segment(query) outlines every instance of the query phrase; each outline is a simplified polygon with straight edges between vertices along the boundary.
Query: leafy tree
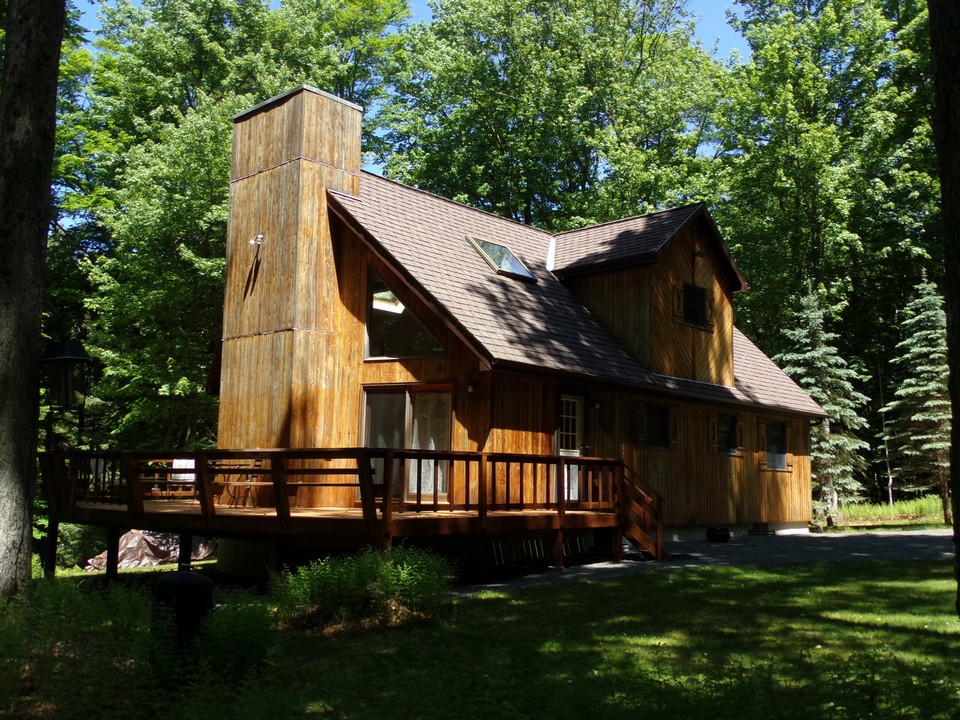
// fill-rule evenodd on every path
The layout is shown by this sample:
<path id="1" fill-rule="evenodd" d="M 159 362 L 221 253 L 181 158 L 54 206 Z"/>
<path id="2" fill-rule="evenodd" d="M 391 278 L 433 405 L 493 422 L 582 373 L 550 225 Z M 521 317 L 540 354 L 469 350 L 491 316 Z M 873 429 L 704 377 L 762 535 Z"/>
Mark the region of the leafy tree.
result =
<path id="1" fill-rule="evenodd" d="M 825 330 L 824 292 L 808 292 L 801 300 L 795 316 L 794 329 L 784 332 L 793 349 L 774 358 L 783 368 L 826 412 L 828 417 L 811 429 L 811 467 L 814 493 L 820 510 L 830 518 L 838 516 L 841 503 L 856 498 L 863 488 L 857 477 L 862 474 L 865 463 L 860 453 L 869 445 L 855 434 L 867 426 L 859 411 L 869 399 L 853 387 L 857 373 L 847 365 L 832 343 L 838 336 Z"/>
<path id="2" fill-rule="evenodd" d="M 788 350 L 780 328 L 790 325 L 793 309 L 810 285 L 825 287 L 830 305 L 842 308 L 831 321 L 840 355 L 858 372 L 857 389 L 872 398 L 882 398 L 894 369 L 889 366 L 889 351 L 898 341 L 896 326 L 887 321 L 908 303 L 910 289 L 925 273 L 938 282 L 941 231 L 936 200 L 938 186 L 930 125 L 932 101 L 926 7 L 913 0 L 747 0 L 737 26 L 753 49 L 747 64 L 733 69 L 734 81 L 718 122 L 722 197 L 714 214 L 752 288 L 737 299 L 737 323 L 771 355 Z M 880 403 L 870 403 L 863 411 L 873 430 L 864 437 L 881 437 Z M 867 460 L 876 460 L 868 476 L 880 480 L 883 454 L 880 448 L 863 450 Z"/>
<path id="3" fill-rule="evenodd" d="M 900 326 L 904 337 L 896 346 L 898 353 L 893 362 L 904 375 L 894 394 L 895 399 L 886 405 L 884 412 L 894 414 L 885 438 L 893 446 L 896 465 L 902 478 L 912 478 L 923 486 L 935 488 L 941 498 L 945 523 L 952 523 L 949 489 L 951 410 L 947 381 L 946 319 L 940 295 L 934 283 L 926 281 L 916 287 L 917 296 L 906 308 Z"/>
<path id="4" fill-rule="evenodd" d="M 699 154 L 708 138 L 710 109 L 717 101 L 719 68 L 691 39 L 692 29 L 678 0 L 587 0 L 554 2 L 521 0 L 440 0 L 433 5 L 435 21 L 410 32 L 412 61 L 394 99 L 385 109 L 391 150 L 384 158 L 386 175 L 525 223 L 554 229 L 636 213 L 687 198 L 688 179 L 700 172 L 707 160 Z"/>
<path id="5" fill-rule="evenodd" d="M 88 407 L 90 443 L 159 448 L 202 446 L 214 441 L 216 402 L 205 391 L 219 344 L 230 159 L 231 117 L 257 102 L 302 83 L 328 88 L 356 102 L 376 104 L 383 93 L 383 83 L 400 61 L 394 32 L 409 14 L 403 0 L 359 0 L 311 2 L 291 0 L 274 9 L 267 0 L 121 1 L 101 4 L 102 25 L 95 54 L 71 54 L 74 82 L 62 90 L 58 194 L 64 221 L 56 242 L 59 305 L 83 298 L 82 308 L 69 314 L 83 325 L 88 349 L 103 367 Z M 374 128 L 375 113 L 368 113 L 368 128 Z"/>
<path id="6" fill-rule="evenodd" d="M 44 254 L 50 217 L 50 180 L 54 149 L 57 71 L 65 22 L 65 0 L 10 0 L 5 4 L 2 73 L 0 80 L 0 213 L 4 219 L 5 233 L 0 264 L 0 464 L 0 598 L 14 594 L 29 578 L 32 558 L 31 507 L 37 439 L 38 397 L 37 393 L 44 277 Z"/>
<path id="7" fill-rule="evenodd" d="M 810 286 L 824 286 L 833 302 L 843 302 L 851 291 L 850 270 L 864 243 L 849 222 L 860 177 L 857 143 L 876 110 L 876 97 L 893 51 L 890 37 L 891 25 L 881 11 L 879 0 L 745 0 L 742 18 L 734 23 L 752 48 L 749 62 L 735 70 L 731 96 L 721 123 L 721 145 L 727 169 L 729 194 L 718 208 L 718 221 L 727 228 L 733 251 L 753 288 L 739 301 L 739 323 L 771 353 L 785 350 L 776 330 L 789 324 L 792 309 Z"/>

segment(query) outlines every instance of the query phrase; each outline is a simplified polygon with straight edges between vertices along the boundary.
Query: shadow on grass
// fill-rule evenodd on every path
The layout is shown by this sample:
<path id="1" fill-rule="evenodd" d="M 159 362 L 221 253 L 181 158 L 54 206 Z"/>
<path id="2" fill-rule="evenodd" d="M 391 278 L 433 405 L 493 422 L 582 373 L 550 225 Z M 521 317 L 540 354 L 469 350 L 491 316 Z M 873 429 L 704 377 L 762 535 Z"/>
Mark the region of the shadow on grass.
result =
<path id="1" fill-rule="evenodd" d="M 645 718 L 811 718 L 955 718 L 960 697 L 960 661 L 955 653 L 960 627 L 951 613 L 953 589 L 949 566 L 931 563 L 901 564 L 858 562 L 762 569 L 689 569 L 468 598 L 460 603 L 458 618 L 449 625 L 371 638 L 348 638 L 326 641 L 293 636 L 284 641 L 283 663 L 299 669 L 301 678 L 283 711 L 295 717 L 403 718 L 489 717 L 506 718 L 619 718 L 630 712 Z"/>
<path id="2" fill-rule="evenodd" d="M 955 588 L 948 562 L 855 562 L 761 568 L 685 568 L 627 576 L 600 582 L 583 582 L 477 595 L 459 600 L 450 622 L 374 633 L 325 636 L 266 630 L 267 606 L 251 595 L 226 596 L 232 611 L 218 615 L 211 636 L 220 640 L 193 676 L 179 685 L 154 670 L 142 641 L 150 635 L 143 594 L 107 590 L 97 596 L 100 609 L 81 618 L 74 589 L 58 590 L 31 620 L 63 616 L 68 624 L 35 625 L 34 672 L 28 714 L 0 717 L 275 718 L 340 718 L 348 720 L 482 718 L 683 718 L 894 718 L 953 719 L 960 704 L 960 624 L 951 612 Z"/>

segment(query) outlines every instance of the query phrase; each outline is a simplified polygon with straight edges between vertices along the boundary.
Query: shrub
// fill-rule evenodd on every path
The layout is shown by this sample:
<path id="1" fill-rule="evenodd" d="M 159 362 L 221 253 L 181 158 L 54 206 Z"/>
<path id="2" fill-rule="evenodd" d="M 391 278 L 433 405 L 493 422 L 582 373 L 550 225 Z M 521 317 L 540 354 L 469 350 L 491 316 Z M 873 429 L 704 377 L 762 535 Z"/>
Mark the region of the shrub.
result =
<path id="1" fill-rule="evenodd" d="M 422 550 L 402 546 L 384 554 L 371 549 L 352 555 L 324 558 L 292 571 L 286 570 L 273 578 L 272 591 L 284 623 L 313 626 L 339 622 L 360 621 L 394 622 L 407 613 L 414 613 L 422 617 L 436 617 L 450 607 L 451 564 L 446 559 Z"/>
<path id="2" fill-rule="evenodd" d="M 846 520 L 885 520 L 911 518 L 928 518 L 931 522 L 942 521 L 942 506 L 939 496 L 929 495 L 924 497 L 908 500 L 901 500 L 894 503 L 893 508 L 887 503 L 872 504 L 868 503 L 851 503 L 843 505 L 843 515 Z"/>

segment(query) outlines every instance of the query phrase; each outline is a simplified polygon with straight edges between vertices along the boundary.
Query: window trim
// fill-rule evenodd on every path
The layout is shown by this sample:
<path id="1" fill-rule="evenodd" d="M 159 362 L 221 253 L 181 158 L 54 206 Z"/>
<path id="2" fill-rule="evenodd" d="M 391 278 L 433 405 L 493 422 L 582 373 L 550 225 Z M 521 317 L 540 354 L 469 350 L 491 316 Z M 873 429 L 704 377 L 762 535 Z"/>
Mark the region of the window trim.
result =
<path id="1" fill-rule="evenodd" d="M 743 430 L 743 423 L 741 417 L 737 414 L 725 411 L 711 410 L 709 420 L 709 444 L 711 452 L 722 456 L 737 457 L 742 457 L 744 453 Z M 731 418 L 732 422 L 731 432 L 733 444 L 721 448 L 720 441 L 720 424 L 723 417 Z"/>
<path id="2" fill-rule="evenodd" d="M 370 445 L 368 433 L 369 409 L 368 397 L 372 395 L 387 395 L 402 396 L 404 408 L 403 434 L 402 447 L 395 449 L 412 450 L 413 439 L 413 430 L 414 396 L 428 394 L 445 395 L 449 398 L 448 440 L 446 448 L 438 448 L 439 452 L 450 451 L 454 447 L 456 427 L 456 397 L 454 384 L 446 383 L 372 383 L 361 385 L 361 395 L 362 409 L 360 420 L 360 439 L 363 447 L 377 448 L 379 446 Z M 393 477 L 394 486 L 390 490 L 391 498 L 405 502 L 414 502 L 415 493 L 411 493 L 409 488 L 411 467 L 407 467 L 406 472 L 399 472 L 399 468 L 395 469 Z M 448 460 L 441 460 L 444 476 L 445 489 L 437 491 L 438 501 L 442 504 L 449 504 L 452 494 L 453 478 Z M 374 484 L 382 484 L 384 480 L 383 467 L 374 476 Z M 382 465 L 382 461 L 374 460 L 374 466 Z M 421 497 L 426 498 L 428 494 L 424 492 Z M 360 498 L 358 488 L 357 503 Z"/>

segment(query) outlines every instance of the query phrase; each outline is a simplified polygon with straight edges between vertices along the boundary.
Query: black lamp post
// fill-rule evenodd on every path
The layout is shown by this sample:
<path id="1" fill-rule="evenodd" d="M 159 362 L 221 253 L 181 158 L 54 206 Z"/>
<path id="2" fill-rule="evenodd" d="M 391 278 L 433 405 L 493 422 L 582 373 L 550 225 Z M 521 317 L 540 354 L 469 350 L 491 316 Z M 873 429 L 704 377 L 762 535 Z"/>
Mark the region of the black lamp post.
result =
<path id="1" fill-rule="evenodd" d="M 90 364 L 92 360 L 79 341 L 64 337 L 49 347 L 40 360 L 41 364 L 48 367 L 51 380 L 51 397 L 52 403 L 66 409 L 70 409 L 76 406 L 75 387 L 75 378 L 77 367 Z"/>

